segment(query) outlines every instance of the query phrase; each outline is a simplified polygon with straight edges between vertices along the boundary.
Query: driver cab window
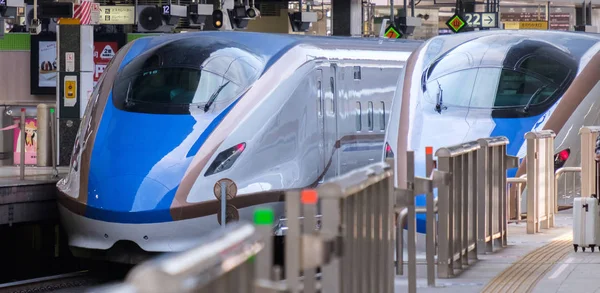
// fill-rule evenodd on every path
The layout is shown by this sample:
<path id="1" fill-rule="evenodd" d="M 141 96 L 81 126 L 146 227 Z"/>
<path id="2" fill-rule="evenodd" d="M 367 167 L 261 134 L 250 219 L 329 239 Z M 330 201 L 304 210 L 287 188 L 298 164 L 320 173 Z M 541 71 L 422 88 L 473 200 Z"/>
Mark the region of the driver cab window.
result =
<path id="1" fill-rule="evenodd" d="M 432 80 L 431 79 L 427 81 L 426 88 L 424 95 L 425 100 L 436 105 L 438 101 L 438 95 L 442 90 L 442 102 L 444 106 L 454 106 L 469 107 L 472 92 L 474 87 L 478 69 L 470 69 L 453 72 Z"/>
<path id="2" fill-rule="evenodd" d="M 501 74 L 495 101 L 494 103 L 494 107 L 510 107 L 531 105 L 535 105 L 543 103 L 549 99 L 556 90 L 556 87 L 549 83 L 527 74 L 506 69 L 504 69 Z"/>

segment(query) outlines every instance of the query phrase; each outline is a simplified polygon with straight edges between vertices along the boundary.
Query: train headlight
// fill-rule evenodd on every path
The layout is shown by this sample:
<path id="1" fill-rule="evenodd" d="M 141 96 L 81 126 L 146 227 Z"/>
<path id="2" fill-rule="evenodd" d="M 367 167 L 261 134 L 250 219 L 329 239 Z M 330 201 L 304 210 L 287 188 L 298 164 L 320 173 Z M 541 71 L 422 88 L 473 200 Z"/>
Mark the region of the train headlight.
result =
<path id="1" fill-rule="evenodd" d="M 213 162 L 209 167 L 204 176 L 209 176 L 221 172 L 230 168 L 245 149 L 246 143 L 241 143 L 234 146 L 223 151 L 217 156 Z"/>
<path id="2" fill-rule="evenodd" d="M 554 159 L 554 165 L 555 171 L 560 168 L 562 168 L 569 157 L 570 155 L 570 150 L 571 149 L 567 148 L 555 154 Z"/>

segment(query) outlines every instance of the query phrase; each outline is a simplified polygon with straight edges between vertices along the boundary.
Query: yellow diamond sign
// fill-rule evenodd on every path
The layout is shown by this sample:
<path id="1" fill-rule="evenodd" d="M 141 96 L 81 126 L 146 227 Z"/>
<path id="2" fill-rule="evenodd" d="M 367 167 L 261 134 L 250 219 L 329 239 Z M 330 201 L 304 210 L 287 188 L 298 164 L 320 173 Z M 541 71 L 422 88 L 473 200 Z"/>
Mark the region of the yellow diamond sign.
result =
<path id="1" fill-rule="evenodd" d="M 446 24 L 453 32 L 458 33 L 466 24 L 465 22 L 460 15 L 456 14 L 450 18 L 446 23 Z"/>

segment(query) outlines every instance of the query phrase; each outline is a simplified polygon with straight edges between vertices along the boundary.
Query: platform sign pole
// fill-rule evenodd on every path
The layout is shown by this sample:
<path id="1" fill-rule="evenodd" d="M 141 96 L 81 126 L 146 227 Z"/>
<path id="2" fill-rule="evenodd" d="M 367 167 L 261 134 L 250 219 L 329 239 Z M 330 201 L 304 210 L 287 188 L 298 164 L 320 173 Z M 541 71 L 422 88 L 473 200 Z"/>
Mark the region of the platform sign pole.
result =
<path id="1" fill-rule="evenodd" d="M 220 183 L 221 187 L 221 226 L 224 227 L 225 227 L 226 223 L 226 210 L 227 190 L 227 182 L 223 181 Z"/>
<path id="2" fill-rule="evenodd" d="M 20 137 L 21 142 L 19 148 L 20 146 L 20 180 L 24 180 L 25 178 L 25 148 L 26 138 L 25 129 L 26 121 L 25 123 L 26 115 L 26 109 L 25 108 L 21 108 L 20 127 Z"/>
<path id="3" fill-rule="evenodd" d="M 56 118 L 55 109 L 51 107 L 50 112 L 50 124 L 51 146 L 50 145 L 51 152 L 52 165 L 53 173 L 53 177 L 58 177 L 57 162 L 57 157 L 56 159 L 57 151 L 57 145 L 56 141 L 57 139 L 56 134 L 57 136 L 56 125 Z"/>

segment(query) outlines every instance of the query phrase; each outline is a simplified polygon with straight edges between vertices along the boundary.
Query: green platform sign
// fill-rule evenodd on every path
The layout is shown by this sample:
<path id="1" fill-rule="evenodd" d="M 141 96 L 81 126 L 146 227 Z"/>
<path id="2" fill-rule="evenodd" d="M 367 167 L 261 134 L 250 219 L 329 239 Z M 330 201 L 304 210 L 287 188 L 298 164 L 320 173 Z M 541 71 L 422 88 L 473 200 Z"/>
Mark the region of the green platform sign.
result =
<path id="1" fill-rule="evenodd" d="M 390 24 L 386 29 L 385 34 L 384 34 L 386 38 L 395 39 L 402 38 L 402 33 L 398 30 L 396 28 L 393 24 Z"/>
<path id="2" fill-rule="evenodd" d="M 446 23 L 446 25 L 455 33 L 457 33 L 466 26 L 466 22 L 464 20 L 460 15 L 456 14 L 455 13 Z"/>

